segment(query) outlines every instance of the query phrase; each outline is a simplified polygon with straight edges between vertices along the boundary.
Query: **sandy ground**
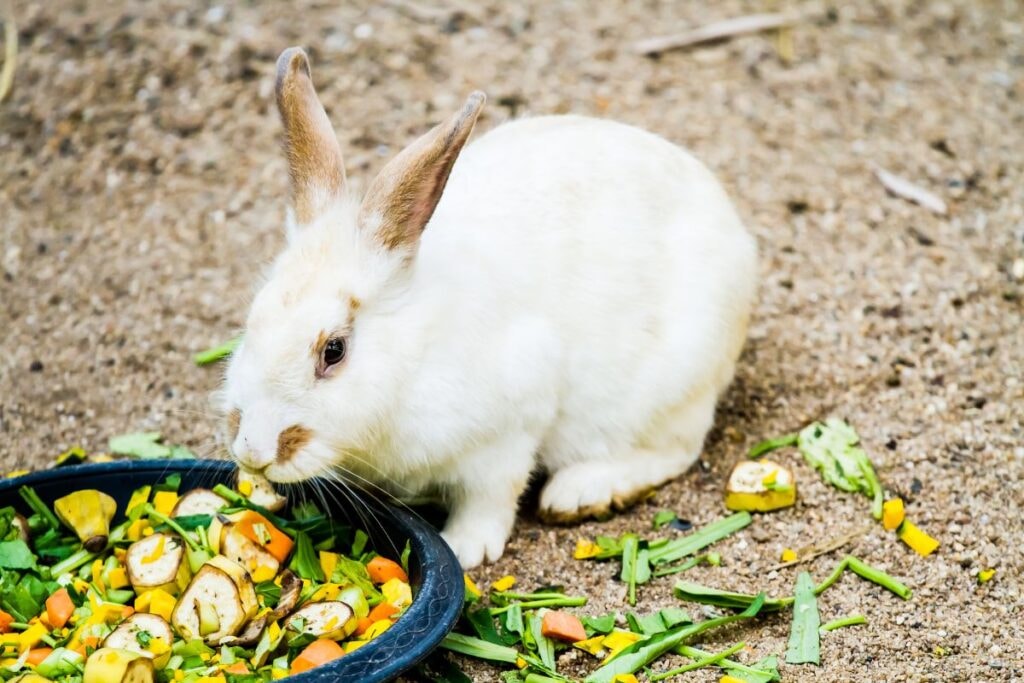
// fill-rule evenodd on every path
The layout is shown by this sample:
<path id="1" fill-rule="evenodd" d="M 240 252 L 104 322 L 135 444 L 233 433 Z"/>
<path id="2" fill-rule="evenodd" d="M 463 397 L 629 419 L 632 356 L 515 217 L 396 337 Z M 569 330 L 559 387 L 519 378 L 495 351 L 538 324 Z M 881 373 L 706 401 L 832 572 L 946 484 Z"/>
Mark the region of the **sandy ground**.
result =
<path id="1" fill-rule="evenodd" d="M 785 666 L 786 681 L 992 681 L 1024 679 L 1024 598 L 1021 593 L 1024 487 L 1024 315 L 1024 6 L 1014 0 L 927 2 L 462 2 L 453 10 L 436 3 L 389 2 L 370 7 L 311 1 L 295 3 L 232 2 L 196 9 L 188 3 L 15 2 L 22 47 L 14 92 L 0 107 L 0 461 L 4 469 L 47 466 L 54 454 L 74 443 L 101 450 L 110 434 L 150 428 L 211 454 L 215 424 L 208 397 L 219 381 L 219 370 L 193 367 L 190 354 L 236 333 L 261 266 L 281 247 L 285 175 L 271 93 L 273 60 L 290 43 L 309 46 L 317 83 L 342 140 L 350 176 L 361 180 L 478 86 L 490 95 L 481 130 L 518 115 L 572 111 L 634 122 L 691 148 L 720 174 L 762 246 L 763 283 L 747 349 L 700 465 L 645 504 L 608 522 L 560 530 L 541 526 L 528 510 L 502 562 L 476 574 L 481 584 L 510 572 L 525 589 L 555 582 L 592 598 L 589 613 L 623 606 L 614 567 L 571 560 L 575 537 L 648 528 L 653 511 L 666 506 L 699 524 L 718 517 L 724 476 L 751 443 L 833 413 L 856 424 L 888 488 L 906 495 L 912 517 L 944 543 L 935 556 L 920 559 L 875 526 L 846 549 L 911 584 L 916 594 L 907 602 L 849 577 L 821 598 L 823 620 L 861 611 L 870 623 L 824 637 L 821 668 Z M 723 567 L 694 570 L 688 578 L 722 587 L 789 593 L 796 570 L 766 572 L 784 548 L 827 542 L 867 523 L 867 502 L 830 490 L 790 452 L 779 456 L 797 468 L 802 502 L 791 511 L 765 516 L 720 546 Z M 634 40 L 745 13 L 781 8 L 800 15 L 788 62 L 770 33 L 646 59 L 628 49 Z M 788 621 L 775 615 L 705 640 L 709 649 L 745 639 L 747 660 L 784 650 Z M 871 175 L 874 163 L 901 174 L 946 198 L 951 210 L 944 218 L 887 194 Z M 676 603 L 667 577 L 642 588 L 640 612 Z M 808 565 L 819 580 L 838 559 L 832 554 Z M 496 681 L 496 670 L 471 664 L 475 680 Z M 989 566 L 997 577 L 980 588 L 974 576 Z M 689 675 L 696 682 L 716 679 L 707 670 Z"/>

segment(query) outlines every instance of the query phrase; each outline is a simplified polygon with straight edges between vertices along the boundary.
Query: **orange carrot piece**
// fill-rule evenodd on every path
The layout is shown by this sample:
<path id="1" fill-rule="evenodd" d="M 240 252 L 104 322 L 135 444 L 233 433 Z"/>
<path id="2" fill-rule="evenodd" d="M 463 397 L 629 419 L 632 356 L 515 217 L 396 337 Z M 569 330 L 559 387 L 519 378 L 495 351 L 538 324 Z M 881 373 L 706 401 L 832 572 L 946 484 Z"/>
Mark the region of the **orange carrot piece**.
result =
<path id="1" fill-rule="evenodd" d="M 543 618 L 541 628 L 542 635 L 569 643 L 573 643 L 587 639 L 586 632 L 580 620 L 575 616 L 567 612 L 557 611 L 548 611 Z"/>
<path id="2" fill-rule="evenodd" d="M 376 584 L 382 584 L 393 578 L 397 578 L 404 582 L 408 583 L 408 578 L 405 572 L 399 564 L 389 559 L 378 556 L 369 561 L 366 566 L 367 570 L 372 581 Z"/>
<path id="3" fill-rule="evenodd" d="M 244 661 L 239 660 L 224 669 L 224 672 L 235 675 L 246 675 L 249 673 L 249 669 Z"/>
<path id="4" fill-rule="evenodd" d="M 73 614 L 75 607 L 66 588 L 61 588 L 48 597 L 45 603 L 46 609 L 46 614 L 52 628 L 63 628 Z"/>
<path id="5" fill-rule="evenodd" d="M 239 515 L 235 524 L 235 528 L 246 537 L 265 549 L 280 562 L 284 562 L 292 550 L 294 543 L 291 538 L 281 531 L 262 515 L 254 511 L 245 511 Z M 255 529 L 256 525 L 262 525 L 264 533 L 260 533 Z M 269 543 L 264 541 L 269 537 Z"/>
<path id="6" fill-rule="evenodd" d="M 42 662 L 53 652 L 53 648 L 47 647 L 42 647 L 29 650 L 26 663 L 32 666 L 37 666 Z"/>
<path id="7" fill-rule="evenodd" d="M 380 603 L 371 610 L 367 616 L 359 620 L 355 635 L 362 636 L 375 622 L 385 619 L 389 619 L 399 611 L 395 606 L 388 603 Z"/>
<path id="8" fill-rule="evenodd" d="M 297 674 L 337 659 L 344 655 L 344 651 L 338 643 L 332 640 L 320 639 L 309 644 L 292 662 L 290 673 Z"/>
<path id="9" fill-rule="evenodd" d="M 14 617 L 0 609 L 0 634 L 2 634 L 10 632 L 10 624 L 14 622 Z"/>

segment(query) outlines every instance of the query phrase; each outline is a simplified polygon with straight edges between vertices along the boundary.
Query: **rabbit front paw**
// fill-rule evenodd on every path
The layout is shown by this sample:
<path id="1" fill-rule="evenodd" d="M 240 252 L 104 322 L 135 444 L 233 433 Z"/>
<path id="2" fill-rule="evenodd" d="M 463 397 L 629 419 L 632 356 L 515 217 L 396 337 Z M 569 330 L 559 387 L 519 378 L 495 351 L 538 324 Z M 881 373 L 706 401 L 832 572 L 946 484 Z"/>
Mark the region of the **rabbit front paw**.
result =
<path id="1" fill-rule="evenodd" d="M 441 535 L 455 553 L 463 569 L 468 570 L 478 566 L 484 562 L 495 562 L 502 556 L 509 533 L 508 525 L 498 518 L 480 518 L 472 520 L 463 518 L 450 520 Z"/>

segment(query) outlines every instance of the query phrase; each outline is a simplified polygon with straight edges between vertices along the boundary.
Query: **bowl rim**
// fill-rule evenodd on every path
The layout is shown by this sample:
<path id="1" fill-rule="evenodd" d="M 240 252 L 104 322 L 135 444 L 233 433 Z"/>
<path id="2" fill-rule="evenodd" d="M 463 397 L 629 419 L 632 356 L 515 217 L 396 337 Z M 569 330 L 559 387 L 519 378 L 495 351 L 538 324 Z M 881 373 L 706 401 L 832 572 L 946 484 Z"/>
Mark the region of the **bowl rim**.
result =
<path id="1" fill-rule="evenodd" d="M 421 569 L 421 580 L 412 604 L 396 625 L 365 645 L 333 662 L 302 673 L 291 675 L 285 679 L 297 683 L 326 683 L 357 676 L 360 681 L 387 681 L 408 670 L 427 657 L 453 628 L 461 615 L 464 598 L 464 579 L 458 560 L 435 528 L 408 510 L 367 498 L 365 492 L 355 489 L 351 492 L 363 504 L 387 515 L 400 532 L 408 536 L 412 555 L 416 557 Z M 0 496 L 26 485 L 32 486 L 84 476 L 115 476 L 119 474 L 152 474 L 155 479 L 172 474 L 229 474 L 237 468 L 230 461 L 196 460 L 119 460 L 105 463 L 92 463 L 35 471 L 16 477 L 0 480 Z M 402 635 L 421 625 L 411 642 Z M 369 529 L 363 529 L 374 540 L 374 533 Z"/>

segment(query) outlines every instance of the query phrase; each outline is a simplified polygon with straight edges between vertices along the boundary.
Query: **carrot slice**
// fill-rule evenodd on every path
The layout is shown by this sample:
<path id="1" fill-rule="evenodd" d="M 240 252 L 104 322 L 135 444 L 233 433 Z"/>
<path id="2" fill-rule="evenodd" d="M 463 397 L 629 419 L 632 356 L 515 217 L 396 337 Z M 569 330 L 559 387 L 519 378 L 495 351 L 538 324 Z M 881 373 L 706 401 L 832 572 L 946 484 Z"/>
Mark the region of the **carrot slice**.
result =
<path id="1" fill-rule="evenodd" d="M 567 612 L 557 611 L 550 611 L 544 614 L 541 626 L 542 635 L 570 643 L 586 640 L 586 632 L 580 620 L 575 616 Z"/>
<path id="2" fill-rule="evenodd" d="M 264 548 L 280 562 L 285 562 L 294 545 L 292 539 L 281 531 L 262 515 L 254 511 L 245 511 L 239 515 L 235 521 L 235 528 L 245 536 L 260 546 Z"/>
<path id="3" fill-rule="evenodd" d="M 367 631 L 372 624 L 385 619 L 389 619 L 399 611 L 395 606 L 389 603 L 380 603 L 369 612 L 367 617 L 359 620 L 355 635 L 361 635 Z"/>
<path id="4" fill-rule="evenodd" d="M 13 616 L 7 613 L 0 609 L 0 634 L 6 633 L 10 632 L 10 624 L 15 621 Z"/>
<path id="5" fill-rule="evenodd" d="M 45 603 L 47 618 L 52 628 L 63 628 L 73 614 L 75 607 L 66 588 L 61 588 L 48 597 Z"/>
<path id="6" fill-rule="evenodd" d="M 224 672 L 235 675 L 247 675 L 249 671 L 248 667 L 244 661 L 239 660 L 224 669 Z"/>
<path id="7" fill-rule="evenodd" d="M 344 655 L 344 651 L 338 643 L 332 640 L 320 639 L 311 643 L 293 660 L 290 671 L 291 674 L 297 674 L 337 659 Z"/>
<path id="8" fill-rule="evenodd" d="M 408 578 L 405 572 L 399 564 L 389 559 L 378 556 L 369 561 L 366 566 L 367 570 L 372 581 L 376 584 L 382 584 L 393 578 L 397 578 L 404 582 L 408 583 Z"/>
<path id="9" fill-rule="evenodd" d="M 53 652 L 53 648 L 47 647 L 31 649 L 29 652 L 26 661 L 28 665 L 37 666 L 43 661 Z"/>

